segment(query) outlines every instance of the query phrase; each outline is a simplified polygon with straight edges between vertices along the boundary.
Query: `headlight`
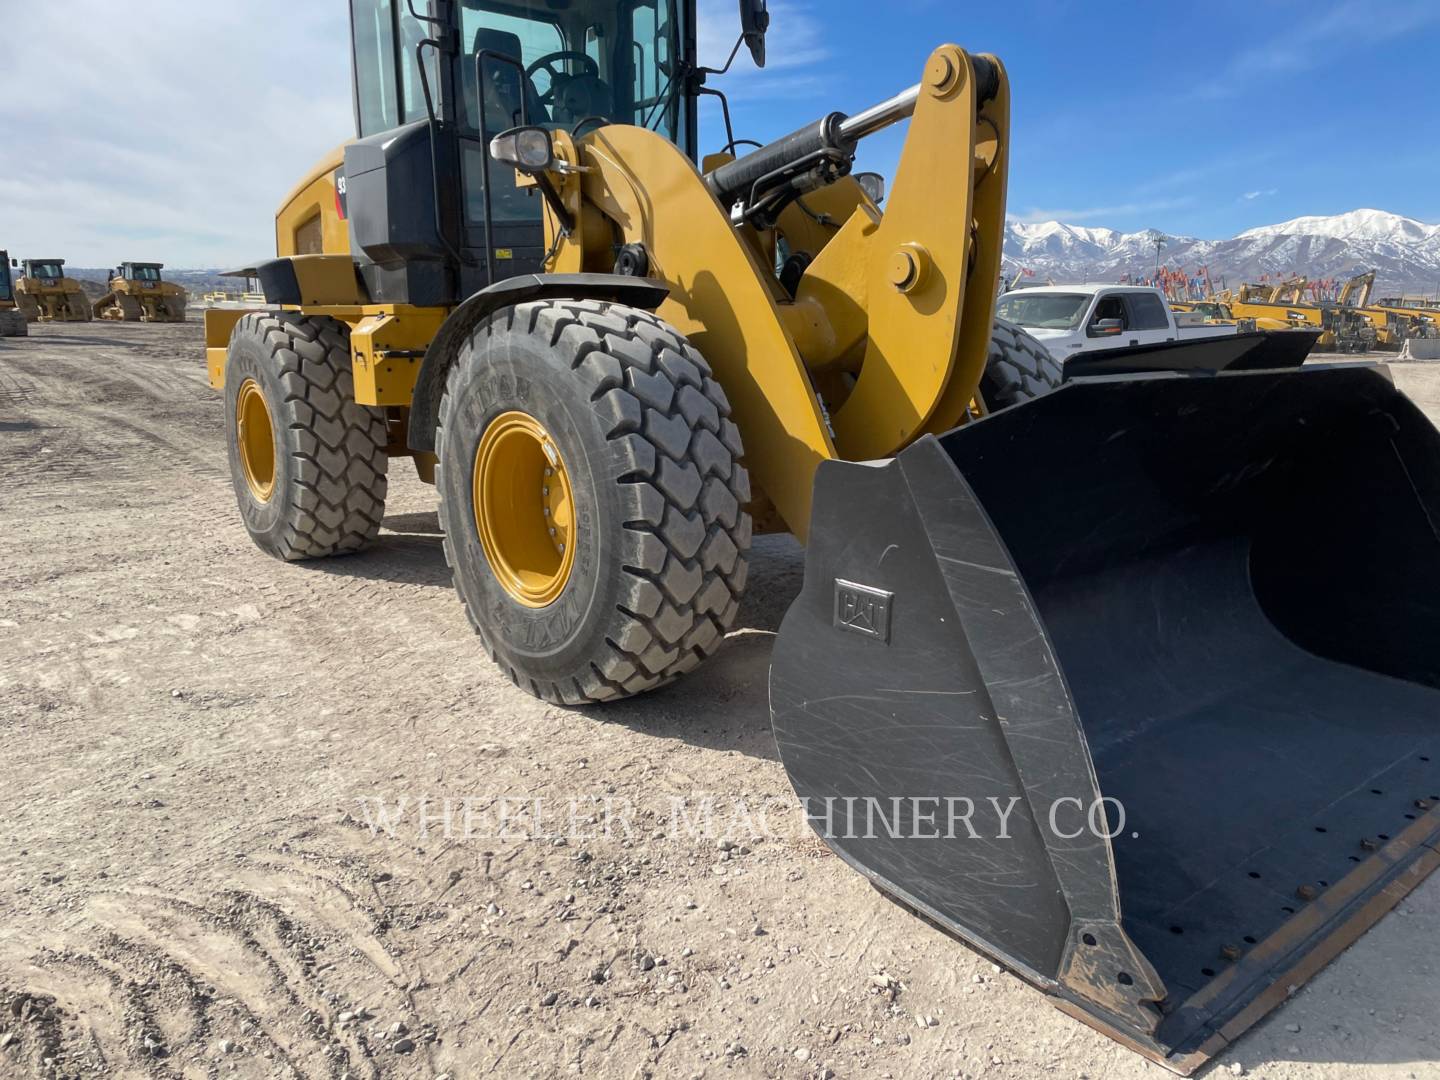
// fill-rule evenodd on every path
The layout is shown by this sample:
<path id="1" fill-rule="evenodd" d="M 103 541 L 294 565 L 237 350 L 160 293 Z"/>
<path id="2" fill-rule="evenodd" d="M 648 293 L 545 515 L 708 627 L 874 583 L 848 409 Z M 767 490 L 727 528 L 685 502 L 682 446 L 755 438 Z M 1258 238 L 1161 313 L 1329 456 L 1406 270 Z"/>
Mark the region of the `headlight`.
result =
<path id="1" fill-rule="evenodd" d="M 552 139 L 549 131 L 540 127 L 531 126 L 513 128 L 495 137 L 490 144 L 490 154 L 493 159 L 528 174 L 540 173 L 551 167 L 554 161 Z"/>

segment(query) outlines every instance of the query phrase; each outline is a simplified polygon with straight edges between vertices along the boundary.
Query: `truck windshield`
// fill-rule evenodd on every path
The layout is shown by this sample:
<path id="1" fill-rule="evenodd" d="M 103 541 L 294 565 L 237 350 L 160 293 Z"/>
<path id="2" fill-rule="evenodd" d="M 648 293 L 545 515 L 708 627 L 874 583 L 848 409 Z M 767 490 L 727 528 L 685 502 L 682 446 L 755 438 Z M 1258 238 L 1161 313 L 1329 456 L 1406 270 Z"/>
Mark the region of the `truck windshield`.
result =
<path id="1" fill-rule="evenodd" d="M 486 131 L 495 134 L 524 122 L 568 130 L 585 121 L 605 121 L 646 126 L 682 145 L 681 71 L 681 5 L 675 0 L 583 0 L 561 5 L 548 0 L 512 0 L 504 6 L 465 0 L 461 16 L 461 35 L 467 54 L 462 58 L 464 103 L 460 112 L 470 130 L 478 129 L 476 106 L 482 95 L 479 70 L 482 66 Z M 524 66 L 523 80 L 519 69 L 498 57 L 509 57 Z"/>
<path id="2" fill-rule="evenodd" d="M 1001 297 L 997 305 L 996 314 L 1001 318 L 1026 328 L 1068 330 L 1078 327 L 1091 298 L 1089 294 L 1028 294 L 1021 292 L 1007 294 Z"/>
<path id="3" fill-rule="evenodd" d="M 160 273 L 159 268 L 155 267 L 141 266 L 137 266 L 132 268 L 131 276 L 133 280 L 152 282 L 158 282 L 160 279 Z"/>
<path id="4" fill-rule="evenodd" d="M 30 275 L 37 278 L 52 279 L 57 279 L 63 276 L 61 264 L 53 262 L 34 262 L 29 265 Z"/>

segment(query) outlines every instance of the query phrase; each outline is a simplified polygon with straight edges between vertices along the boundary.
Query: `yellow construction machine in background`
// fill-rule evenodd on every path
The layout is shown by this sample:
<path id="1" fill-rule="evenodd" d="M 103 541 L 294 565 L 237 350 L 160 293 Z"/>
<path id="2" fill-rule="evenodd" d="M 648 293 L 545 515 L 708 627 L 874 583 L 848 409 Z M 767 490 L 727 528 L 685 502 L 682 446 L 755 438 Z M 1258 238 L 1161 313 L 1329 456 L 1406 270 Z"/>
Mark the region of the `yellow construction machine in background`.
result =
<path id="1" fill-rule="evenodd" d="M 11 273 L 11 264 L 7 252 L 0 250 L 0 337 L 11 336 L 26 336 L 28 332 L 28 323 L 16 303 Z"/>
<path id="2" fill-rule="evenodd" d="M 93 313 L 97 318 L 120 321 L 165 322 L 183 322 L 186 318 L 187 292 L 181 286 L 162 280 L 163 263 L 125 262 L 116 268 L 109 282 L 109 292 L 93 303 Z"/>
<path id="3" fill-rule="evenodd" d="M 1278 329 L 1310 326 L 1323 331 L 1317 343 L 1318 350 L 1345 353 L 1363 353 L 1375 349 L 1378 336 L 1374 322 L 1366 313 L 1335 303 L 1317 303 L 1304 299 L 1308 281 L 1298 277 L 1273 285 L 1246 283 L 1233 293 L 1227 290 L 1210 299 L 1226 306 L 1238 317 L 1254 318 L 1261 329 Z"/>
<path id="4" fill-rule="evenodd" d="M 1440 337 L 1440 326 L 1436 326 L 1439 312 L 1419 310 L 1386 301 L 1372 302 L 1376 275 L 1374 270 L 1358 274 L 1344 284 L 1337 303 L 1342 307 L 1354 310 L 1370 320 L 1376 329 L 1378 347 L 1400 350 L 1408 340 Z"/>
<path id="5" fill-rule="evenodd" d="M 27 322 L 69 322 L 90 321 L 92 317 L 91 306 L 79 281 L 65 276 L 63 271 L 64 259 L 27 259 L 22 262 L 11 260 L 12 267 L 18 266 L 21 272 L 14 285 L 15 299 Z"/>

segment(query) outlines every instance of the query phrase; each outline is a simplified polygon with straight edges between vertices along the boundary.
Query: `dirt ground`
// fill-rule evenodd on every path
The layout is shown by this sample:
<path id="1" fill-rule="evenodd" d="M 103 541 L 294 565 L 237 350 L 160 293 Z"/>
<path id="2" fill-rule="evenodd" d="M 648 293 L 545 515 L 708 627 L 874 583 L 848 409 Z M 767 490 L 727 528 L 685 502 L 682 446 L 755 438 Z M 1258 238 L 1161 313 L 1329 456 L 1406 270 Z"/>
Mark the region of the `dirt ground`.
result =
<path id="1" fill-rule="evenodd" d="M 552 707 L 520 693 L 486 661 L 450 589 L 432 496 L 405 461 L 394 463 L 386 528 L 373 551 L 348 559 L 284 566 L 255 550 L 240 524 L 226 471 L 220 398 L 206 387 L 200 326 L 93 325 L 32 327 L 32 338 L 0 341 L 0 956 L 0 1076 L 421 1078 L 499 1076 L 1161 1077 L 1166 1073 L 1048 1006 L 1041 995 L 885 900 L 798 826 L 768 728 L 766 681 L 771 635 L 800 582 L 802 553 L 786 538 L 759 541 L 742 619 L 719 656 L 678 687 L 592 713 Z M 1440 880 L 1432 880 L 1218 1062 L 1215 1076 L 1440 1078 Z M 1440 417 L 1440 365 L 1396 367 L 1401 384 Z M 768 813 L 771 838 L 749 839 L 744 813 Z"/>

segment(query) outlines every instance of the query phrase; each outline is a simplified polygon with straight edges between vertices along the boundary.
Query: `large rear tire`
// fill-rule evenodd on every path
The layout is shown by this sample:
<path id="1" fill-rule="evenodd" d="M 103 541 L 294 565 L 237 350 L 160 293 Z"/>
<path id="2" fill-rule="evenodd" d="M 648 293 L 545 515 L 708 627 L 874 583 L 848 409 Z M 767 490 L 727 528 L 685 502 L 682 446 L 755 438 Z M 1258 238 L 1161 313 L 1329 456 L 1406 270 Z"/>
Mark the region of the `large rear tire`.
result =
<path id="1" fill-rule="evenodd" d="M 287 562 L 357 552 L 373 540 L 380 528 L 387 488 L 387 428 L 384 411 L 355 403 L 347 326 L 332 319 L 285 313 L 249 313 L 237 323 L 229 343 L 225 379 L 227 447 L 232 479 L 241 515 L 254 542 L 264 551 Z"/>
<path id="2" fill-rule="evenodd" d="M 993 411 L 1031 400 L 1058 388 L 1063 380 L 1063 367 L 1040 342 L 1020 327 L 1003 319 L 995 318 L 986 370 L 981 381 L 980 392 L 988 408 Z"/>
<path id="3" fill-rule="evenodd" d="M 725 395 L 700 353 L 681 334 L 649 312 L 600 301 L 531 302 L 497 312 L 471 334 L 450 372 L 439 412 L 437 481 L 446 554 L 464 610 L 496 662 L 520 687 L 549 702 L 579 704 L 618 699 L 658 687 L 695 668 L 718 648 L 737 611 L 746 576 L 752 522 L 745 508 L 751 494 L 739 436 Z"/>

